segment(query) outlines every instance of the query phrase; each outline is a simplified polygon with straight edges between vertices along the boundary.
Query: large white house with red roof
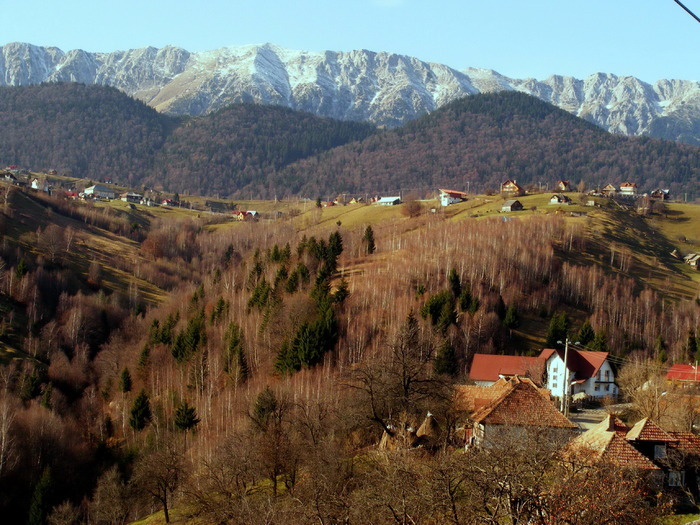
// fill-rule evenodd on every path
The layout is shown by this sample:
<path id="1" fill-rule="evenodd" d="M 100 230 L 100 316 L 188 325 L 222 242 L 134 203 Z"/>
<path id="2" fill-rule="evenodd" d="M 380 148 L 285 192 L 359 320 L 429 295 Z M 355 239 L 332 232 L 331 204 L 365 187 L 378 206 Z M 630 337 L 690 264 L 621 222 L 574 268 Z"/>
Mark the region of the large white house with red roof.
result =
<path id="1" fill-rule="evenodd" d="M 453 204 L 461 202 L 467 200 L 467 193 L 461 191 L 445 189 L 439 189 L 440 195 L 440 202 L 443 207 Z"/>
<path id="2" fill-rule="evenodd" d="M 544 349 L 539 357 L 545 359 L 546 375 L 546 386 L 555 397 L 562 398 L 566 392 L 566 370 L 568 367 L 568 376 L 570 387 L 569 396 L 583 393 L 591 397 L 617 396 L 618 388 L 615 382 L 614 371 L 608 360 L 608 352 L 584 351 L 570 348 L 568 352 L 567 366 L 564 365 L 565 350 Z"/>

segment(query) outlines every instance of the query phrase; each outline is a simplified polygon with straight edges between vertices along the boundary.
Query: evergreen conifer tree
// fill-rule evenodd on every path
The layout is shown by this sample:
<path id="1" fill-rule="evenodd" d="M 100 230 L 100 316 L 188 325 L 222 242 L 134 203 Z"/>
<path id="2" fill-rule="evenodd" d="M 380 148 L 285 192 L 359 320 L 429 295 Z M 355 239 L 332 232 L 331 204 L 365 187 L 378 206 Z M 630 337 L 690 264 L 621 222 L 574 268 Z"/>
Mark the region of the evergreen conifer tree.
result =
<path id="1" fill-rule="evenodd" d="M 134 430 L 139 431 L 145 428 L 146 424 L 150 421 L 152 416 L 151 413 L 150 404 L 148 396 L 144 390 L 142 390 L 133 402 L 130 414 L 129 424 Z"/>

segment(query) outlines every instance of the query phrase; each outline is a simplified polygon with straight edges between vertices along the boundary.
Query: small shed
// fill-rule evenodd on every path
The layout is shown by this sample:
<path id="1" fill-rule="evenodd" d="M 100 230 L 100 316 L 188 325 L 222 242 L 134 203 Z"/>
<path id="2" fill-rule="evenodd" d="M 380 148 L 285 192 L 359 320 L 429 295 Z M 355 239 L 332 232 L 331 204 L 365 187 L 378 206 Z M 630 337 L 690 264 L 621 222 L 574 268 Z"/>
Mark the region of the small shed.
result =
<path id="1" fill-rule="evenodd" d="M 512 199 L 505 201 L 501 209 L 502 213 L 503 212 L 522 211 L 524 208 L 522 204 L 519 200 Z"/>

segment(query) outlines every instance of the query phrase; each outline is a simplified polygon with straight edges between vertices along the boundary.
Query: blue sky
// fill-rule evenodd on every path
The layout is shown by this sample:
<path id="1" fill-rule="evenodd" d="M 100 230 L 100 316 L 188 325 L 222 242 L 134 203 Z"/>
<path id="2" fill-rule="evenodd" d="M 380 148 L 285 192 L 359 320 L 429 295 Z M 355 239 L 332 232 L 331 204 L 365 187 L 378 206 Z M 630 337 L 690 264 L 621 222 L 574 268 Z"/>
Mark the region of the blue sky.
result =
<path id="1" fill-rule="evenodd" d="M 565 0 L 505 0 L 501 1 L 405 0 L 206 0 L 191 2 L 153 0 L 106 2 L 99 0 L 0 0 L 0 12 L 3 22 L 0 32 L 0 44 L 16 41 L 58 47 L 63 50 L 110 51 L 172 44 L 195 52 L 230 46 L 271 42 L 288 48 L 312 51 L 365 49 L 399 53 L 461 69 L 475 67 L 491 68 L 507 76 L 544 78 L 552 74 L 572 75 L 581 78 L 598 71 L 638 77 L 651 83 L 660 78 L 700 79 L 700 25 L 671 0 L 590 0 L 582 3 Z M 685 5 L 700 15 L 700 0 L 684 0 Z"/>

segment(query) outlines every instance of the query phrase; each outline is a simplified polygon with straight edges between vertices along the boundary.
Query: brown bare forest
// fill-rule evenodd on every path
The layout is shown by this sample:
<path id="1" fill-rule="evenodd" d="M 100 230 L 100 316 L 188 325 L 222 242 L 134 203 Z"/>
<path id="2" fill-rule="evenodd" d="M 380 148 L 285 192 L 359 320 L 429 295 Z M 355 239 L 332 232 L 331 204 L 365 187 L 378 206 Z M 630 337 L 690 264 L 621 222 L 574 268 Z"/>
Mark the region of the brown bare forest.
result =
<path id="1" fill-rule="evenodd" d="M 696 298 L 672 298 L 620 270 L 616 264 L 576 264 L 573 255 L 587 252 L 590 231 L 557 215 L 506 222 L 496 219 L 450 221 L 436 213 L 353 227 L 299 227 L 291 220 L 253 222 L 215 228 L 203 217 L 157 220 L 137 229 L 110 213 L 67 210 L 65 203 L 46 200 L 40 205 L 70 226 L 14 232 L 21 220 L 21 209 L 10 209 L 3 217 L 0 283 L 3 345 L 17 349 L 19 359 L 6 359 L 0 370 L 0 506 L 13 523 L 125 523 L 159 510 L 163 521 L 219 523 L 553 523 L 552 517 L 571 512 L 573 523 L 585 523 L 590 486 L 609 491 L 608 501 L 595 503 L 617 523 L 650 523 L 665 507 L 652 504 L 636 480 L 615 471 L 576 470 L 556 462 L 548 446 L 506 446 L 489 452 L 490 457 L 457 454 L 454 430 L 460 417 L 452 404 L 452 386 L 465 382 L 471 355 L 477 352 L 521 354 L 533 351 L 515 328 L 529 323 L 532 336 L 544 341 L 549 320 L 567 313 L 564 333 L 577 334 L 587 321 L 594 331 L 596 349 L 606 349 L 621 360 L 648 359 L 661 363 L 689 362 L 700 323 L 700 304 Z M 410 454 L 400 449 L 377 456 L 370 452 L 387 429 L 419 425 L 429 410 L 440 423 L 432 454 Z M 81 252 L 97 231 L 121 238 L 131 255 Z M 513 473 L 506 495 L 498 469 Z M 121 289 L 106 284 L 117 276 L 124 280 Z M 153 289 L 161 290 L 161 299 L 150 299 Z"/>

